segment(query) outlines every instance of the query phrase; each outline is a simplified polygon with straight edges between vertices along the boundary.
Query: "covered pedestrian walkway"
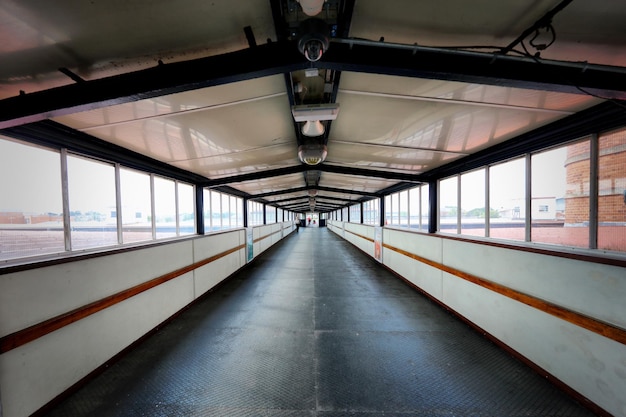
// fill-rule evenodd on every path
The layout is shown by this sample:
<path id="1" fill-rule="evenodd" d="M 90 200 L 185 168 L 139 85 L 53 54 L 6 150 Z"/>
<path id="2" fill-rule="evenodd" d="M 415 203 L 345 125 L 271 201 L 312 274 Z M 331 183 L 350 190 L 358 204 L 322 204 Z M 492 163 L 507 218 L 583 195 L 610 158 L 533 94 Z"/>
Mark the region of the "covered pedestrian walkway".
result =
<path id="1" fill-rule="evenodd" d="M 48 412 L 47 416 L 327 416 L 559 416 L 587 416 L 592 414 L 543 378 L 513 358 L 452 315 L 407 285 L 373 260 L 325 228 L 303 228 L 259 256 L 249 265 L 187 309 L 70 397 Z"/>

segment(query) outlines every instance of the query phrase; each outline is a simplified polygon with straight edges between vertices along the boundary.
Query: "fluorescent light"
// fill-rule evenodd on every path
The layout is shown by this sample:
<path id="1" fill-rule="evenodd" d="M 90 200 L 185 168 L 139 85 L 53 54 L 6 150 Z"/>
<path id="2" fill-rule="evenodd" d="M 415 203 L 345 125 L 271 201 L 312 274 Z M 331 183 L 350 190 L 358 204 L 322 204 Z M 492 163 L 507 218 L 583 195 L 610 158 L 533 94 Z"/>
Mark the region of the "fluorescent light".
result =
<path id="1" fill-rule="evenodd" d="M 327 104 L 297 105 L 292 107 L 292 113 L 295 121 L 298 122 L 314 121 L 327 120 L 335 120 L 337 117 L 339 109 L 339 103 L 329 103 Z"/>

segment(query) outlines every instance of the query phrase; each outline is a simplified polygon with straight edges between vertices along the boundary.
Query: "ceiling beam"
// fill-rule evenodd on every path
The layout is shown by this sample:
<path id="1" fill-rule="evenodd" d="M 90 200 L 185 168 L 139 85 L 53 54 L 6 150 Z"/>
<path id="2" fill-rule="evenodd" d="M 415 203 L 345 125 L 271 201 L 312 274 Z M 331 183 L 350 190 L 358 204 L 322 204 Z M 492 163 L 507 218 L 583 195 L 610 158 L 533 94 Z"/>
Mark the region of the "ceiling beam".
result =
<path id="1" fill-rule="evenodd" d="M 0 129 L 37 121 L 57 116 L 181 92 L 294 71 L 308 67 L 310 63 L 300 54 L 293 42 L 279 42 L 261 45 L 230 53 L 180 62 L 160 64 L 151 68 L 109 77 L 77 83 L 0 100 Z"/>
<path id="2" fill-rule="evenodd" d="M 626 74 L 626 68 L 589 64 L 582 62 L 572 62 L 545 60 L 532 57 L 525 57 L 451 49 L 428 47 L 351 39 L 333 39 L 328 50 L 316 65 L 320 68 L 339 70 L 453 81 L 580 94 L 588 93 L 606 98 L 626 99 L 626 83 L 622 82 Z"/>
<path id="3" fill-rule="evenodd" d="M 348 194 L 353 194 L 365 196 L 377 197 L 380 196 L 376 193 L 374 193 L 363 191 L 358 191 L 345 189 L 326 187 L 318 186 L 314 186 L 316 187 L 307 187 L 310 189 L 314 189 L 316 190 L 330 192 Z M 326 197 L 329 198 L 333 198 L 331 197 Z"/>
<path id="4" fill-rule="evenodd" d="M 378 178 L 411 182 L 421 182 L 419 179 L 419 174 L 405 173 L 359 168 L 347 166 L 333 165 L 324 163 L 317 166 L 315 169 L 324 172 L 367 177 L 374 178 Z"/>
<path id="5" fill-rule="evenodd" d="M 300 173 L 306 171 L 308 166 L 303 164 L 299 164 L 297 165 L 269 170 L 262 170 L 244 174 L 239 174 L 221 178 L 206 181 L 200 185 L 210 188 L 222 185 L 230 184 L 248 181 L 253 181 L 261 179 L 269 178 Z"/>
<path id="6" fill-rule="evenodd" d="M 298 51 L 295 43 L 290 41 L 274 42 L 225 54 L 181 62 L 161 64 L 155 67 L 105 78 L 77 83 L 0 100 L 0 129 L 19 125 L 57 116 L 185 91 L 300 70 L 310 67 L 324 68 L 339 71 L 350 71 L 465 82 L 580 94 L 584 92 L 608 98 L 626 99 L 626 85 L 623 81 L 626 72 L 624 68 L 572 62 L 541 60 L 535 58 L 427 47 L 345 39 L 335 39 L 321 60 L 314 63 L 307 61 Z"/>

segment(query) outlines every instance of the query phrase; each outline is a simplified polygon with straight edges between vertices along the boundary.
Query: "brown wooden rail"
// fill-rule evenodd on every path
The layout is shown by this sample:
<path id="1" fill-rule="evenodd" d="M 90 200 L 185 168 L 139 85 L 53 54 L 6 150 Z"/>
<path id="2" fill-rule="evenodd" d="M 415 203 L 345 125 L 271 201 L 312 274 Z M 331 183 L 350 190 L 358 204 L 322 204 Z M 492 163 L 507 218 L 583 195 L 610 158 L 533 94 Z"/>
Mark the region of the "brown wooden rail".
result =
<path id="1" fill-rule="evenodd" d="M 445 272 L 472 283 L 500 294 L 583 328 L 611 339 L 620 343 L 626 344 L 626 330 L 608 323 L 601 321 L 595 319 L 541 299 L 493 282 L 425 258 L 399 248 L 383 243 L 383 247 Z M 345 231 L 363 239 L 374 242 L 371 238 L 345 230 Z"/>
<path id="2" fill-rule="evenodd" d="M 7 352 L 55 331 L 61 328 L 112 306 L 139 294 L 217 260 L 245 248 L 246 244 L 243 244 L 200 261 L 140 284 L 73 310 L 0 338 L 0 354 Z"/>

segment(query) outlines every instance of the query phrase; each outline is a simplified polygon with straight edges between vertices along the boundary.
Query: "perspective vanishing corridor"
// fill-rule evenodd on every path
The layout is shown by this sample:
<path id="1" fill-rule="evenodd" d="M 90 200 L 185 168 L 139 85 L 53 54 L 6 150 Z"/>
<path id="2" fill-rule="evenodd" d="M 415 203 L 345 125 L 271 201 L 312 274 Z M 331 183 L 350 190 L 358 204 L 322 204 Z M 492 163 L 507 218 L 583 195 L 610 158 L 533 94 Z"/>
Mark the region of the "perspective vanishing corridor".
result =
<path id="1" fill-rule="evenodd" d="M 377 263 L 325 228 L 303 228 L 258 257 L 252 263 L 176 318 L 48 414 L 49 417 L 111 416 L 372 416 L 376 415 L 395 416 L 592 416 L 589 411 L 446 311 L 411 288 Z"/>

